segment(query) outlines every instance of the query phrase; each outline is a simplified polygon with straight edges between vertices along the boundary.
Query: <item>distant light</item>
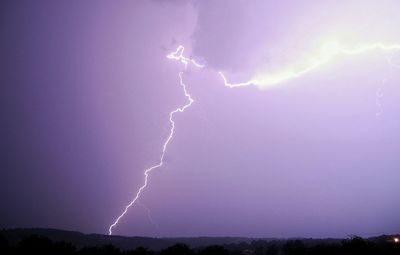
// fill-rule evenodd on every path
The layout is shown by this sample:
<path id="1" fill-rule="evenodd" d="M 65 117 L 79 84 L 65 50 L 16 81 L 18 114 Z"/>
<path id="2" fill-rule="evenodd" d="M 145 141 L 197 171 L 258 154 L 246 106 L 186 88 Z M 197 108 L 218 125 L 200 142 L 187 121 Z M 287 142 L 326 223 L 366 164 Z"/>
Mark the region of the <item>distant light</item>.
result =
<path id="1" fill-rule="evenodd" d="M 400 239 L 398 238 L 394 238 L 394 242 L 397 243 L 399 243 L 400 241 Z"/>

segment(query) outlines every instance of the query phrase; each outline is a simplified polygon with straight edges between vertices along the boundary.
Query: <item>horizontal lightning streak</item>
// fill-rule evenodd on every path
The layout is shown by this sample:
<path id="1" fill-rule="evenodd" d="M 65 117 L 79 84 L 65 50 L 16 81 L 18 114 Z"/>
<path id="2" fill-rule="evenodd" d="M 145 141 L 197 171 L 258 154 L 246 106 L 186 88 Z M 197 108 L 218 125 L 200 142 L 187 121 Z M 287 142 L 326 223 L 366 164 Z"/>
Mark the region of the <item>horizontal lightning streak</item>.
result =
<path id="1" fill-rule="evenodd" d="M 356 47 L 345 47 L 335 42 L 332 42 L 324 45 L 319 52 L 311 56 L 311 60 L 302 59 L 297 66 L 304 66 L 299 69 L 293 67 L 289 67 L 274 73 L 258 75 L 245 82 L 237 83 L 230 83 L 222 72 L 218 72 L 223 80 L 225 86 L 231 88 L 242 87 L 252 85 L 258 86 L 259 88 L 263 88 L 285 82 L 302 76 L 317 69 L 337 57 L 340 56 L 358 55 L 377 50 L 387 51 L 400 50 L 400 44 L 393 44 L 375 43 L 363 45 Z"/>

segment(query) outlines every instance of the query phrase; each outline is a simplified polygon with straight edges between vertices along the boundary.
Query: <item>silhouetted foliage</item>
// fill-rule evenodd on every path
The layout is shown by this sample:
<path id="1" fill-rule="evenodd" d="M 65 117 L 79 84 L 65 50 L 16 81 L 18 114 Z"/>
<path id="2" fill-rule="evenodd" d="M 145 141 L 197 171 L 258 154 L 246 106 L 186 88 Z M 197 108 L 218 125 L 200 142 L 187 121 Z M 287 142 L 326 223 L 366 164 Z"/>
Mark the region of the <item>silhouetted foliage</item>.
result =
<path id="1" fill-rule="evenodd" d="M 42 236 L 34 235 L 25 238 L 14 245 L 4 236 L 0 236 L 0 255 L 30 254 L 47 255 L 45 254 L 64 255 L 70 255 L 74 254 L 83 255 L 91 255 L 95 254 L 104 255 L 200 255 L 362 255 L 400 255 L 400 245 L 385 237 L 370 240 L 366 240 L 359 237 L 354 237 L 343 241 L 337 240 L 333 241 L 328 239 L 324 240 L 302 239 L 304 240 L 275 240 L 271 241 L 257 240 L 250 243 L 243 242 L 224 245 L 214 245 L 194 250 L 183 244 L 177 244 L 157 252 L 141 247 L 131 250 L 122 251 L 111 244 L 101 246 L 85 247 L 78 249 L 72 244 L 64 242 L 54 242 L 48 238 Z"/>
<path id="2" fill-rule="evenodd" d="M 356 255 L 361 254 L 363 255 L 376 254 L 375 248 L 373 244 L 368 242 L 364 240 L 360 237 L 354 237 L 350 240 L 347 240 L 342 242 L 342 248 L 343 254 Z"/>
<path id="3" fill-rule="evenodd" d="M 311 255 L 330 255 L 341 254 L 340 246 L 336 244 L 325 245 L 325 244 L 323 245 L 317 245 L 309 248 L 308 250 L 308 254 Z"/>
<path id="4" fill-rule="evenodd" d="M 229 251 L 222 246 L 218 245 L 212 245 L 214 246 L 209 246 L 203 249 L 202 249 L 197 253 L 200 255 L 229 255 Z"/>
<path id="5" fill-rule="evenodd" d="M 279 253 L 279 249 L 277 245 L 273 244 L 269 246 L 266 251 L 265 255 L 278 255 Z"/>
<path id="6" fill-rule="evenodd" d="M 45 237 L 34 235 L 33 235 L 29 237 L 25 239 L 24 239 L 17 244 L 16 250 L 18 254 L 40 254 L 44 255 L 49 254 L 54 254 L 55 250 L 54 252 L 53 242 L 49 239 Z"/>
<path id="7" fill-rule="evenodd" d="M 56 242 L 53 244 L 53 248 L 54 254 L 61 255 L 66 255 L 75 254 L 76 248 L 76 247 L 69 243 L 63 242 Z"/>
<path id="8" fill-rule="evenodd" d="M 161 255 L 190 255 L 194 253 L 187 245 L 183 244 L 176 244 L 161 251 Z"/>
<path id="9" fill-rule="evenodd" d="M 123 253 L 125 255 L 154 255 L 154 252 L 149 250 L 149 249 L 143 247 L 139 247 L 133 250 L 130 250 Z"/>
<path id="10" fill-rule="evenodd" d="M 105 255 L 116 255 L 121 254 L 120 250 L 112 245 L 105 245 L 101 247 L 88 247 L 82 248 L 79 252 L 80 255 L 90 255 L 94 254 Z"/>
<path id="11" fill-rule="evenodd" d="M 253 247 L 254 251 L 254 255 L 264 255 L 266 252 L 268 246 L 268 242 L 263 240 L 255 240 L 251 242 L 251 246 Z"/>
<path id="12" fill-rule="evenodd" d="M 282 248 L 283 252 L 284 255 L 302 255 L 306 254 L 306 250 L 305 246 L 303 242 L 299 240 L 295 240 L 295 241 L 290 240 L 285 243 Z"/>
<path id="13" fill-rule="evenodd" d="M 0 235 L 0 254 L 8 254 L 10 250 L 10 246 L 8 240 L 2 235 Z"/>

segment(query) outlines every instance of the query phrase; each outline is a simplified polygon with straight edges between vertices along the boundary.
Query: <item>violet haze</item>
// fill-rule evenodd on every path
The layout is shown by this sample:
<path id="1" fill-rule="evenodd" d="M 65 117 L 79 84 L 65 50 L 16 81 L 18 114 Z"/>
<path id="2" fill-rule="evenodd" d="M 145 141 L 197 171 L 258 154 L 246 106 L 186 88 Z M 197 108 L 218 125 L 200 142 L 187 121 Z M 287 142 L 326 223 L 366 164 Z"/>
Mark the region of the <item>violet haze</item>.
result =
<path id="1" fill-rule="evenodd" d="M 281 1 L 179 1 L 60 1 L 42 0 L 38 1 L 9 0 L 0 2 L 0 202 L 0 228 L 35 227 L 58 228 L 106 234 L 108 228 L 143 183 L 143 170 L 158 163 L 163 143 L 169 134 L 168 112 L 187 103 L 179 83 L 178 72 L 185 71 L 183 79 L 194 101 L 193 106 L 175 116 L 176 132 L 168 147 L 163 167 L 151 173 L 149 185 L 140 197 L 141 205 L 133 206 L 113 231 L 119 235 L 169 236 L 342 237 L 354 234 L 365 236 L 394 233 L 400 230 L 400 76 L 400 52 L 374 52 L 358 56 L 343 57 L 303 77 L 263 90 L 253 86 L 235 89 L 226 88 L 217 72 L 222 71 L 233 81 L 245 81 L 258 74 L 271 72 L 292 63 L 317 47 L 321 41 L 336 38 L 350 43 L 367 42 L 400 43 L 400 2 L 387 0 L 377 1 Z M 186 56 L 205 64 L 206 68 L 185 67 L 165 57 L 180 45 L 186 46 Z"/>

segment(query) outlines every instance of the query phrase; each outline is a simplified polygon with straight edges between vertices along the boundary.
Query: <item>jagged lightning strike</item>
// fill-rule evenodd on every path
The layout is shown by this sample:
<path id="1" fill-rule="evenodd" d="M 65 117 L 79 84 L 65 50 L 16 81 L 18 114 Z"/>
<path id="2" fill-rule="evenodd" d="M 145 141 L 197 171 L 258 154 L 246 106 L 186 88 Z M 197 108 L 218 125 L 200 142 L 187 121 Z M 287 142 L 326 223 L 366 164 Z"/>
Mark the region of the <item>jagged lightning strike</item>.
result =
<path id="1" fill-rule="evenodd" d="M 147 187 L 149 175 L 150 172 L 164 165 L 164 159 L 167 147 L 173 137 L 175 129 L 175 125 L 174 116 L 177 112 L 181 113 L 191 106 L 194 101 L 190 94 L 188 92 L 182 76 L 184 72 L 179 72 L 179 83 L 183 90 L 185 96 L 187 100 L 186 104 L 182 106 L 177 108 L 169 113 L 169 120 L 171 127 L 169 134 L 162 147 L 162 152 L 160 158 L 159 163 L 149 168 L 144 171 L 144 183 L 138 190 L 136 194 L 129 204 L 125 206 L 123 212 L 118 216 L 114 222 L 109 228 L 109 235 L 112 235 L 113 228 L 117 225 L 122 217 L 127 213 L 128 209 L 134 205 L 138 200 L 143 190 Z M 167 58 L 170 59 L 176 60 L 184 64 L 186 68 L 189 63 L 191 63 L 197 67 L 201 68 L 204 65 L 199 64 L 194 60 L 183 56 L 184 48 L 183 46 L 179 46 L 176 51 L 167 55 Z"/>
<path id="2" fill-rule="evenodd" d="M 274 73 L 258 75 L 245 82 L 237 83 L 230 83 L 222 72 L 218 72 L 227 88 L 236 88 L 254 85 L 260 88 L 265 88 L 292 80 L 300 77 L 315 70 L 340 56 L 357 55 L 379 50 L 384 51 L 389 51 L 400 50 L 400 44 L 390 44 L 378 43 L 366 44 L 355 47 L 347 47 L 335 42 L 331 42 L 323 45 L 319 51 L 308 58 L 301 61 L 294 66 L 301 66 L 301 68 L 295 68 L 292 66 L 287 67 L 280 71 Z M 109 235 L 112 235 L 112 230 L 118 223 L 123 216 L 127 213 L 128 209 L 134 205 L 138 200 L 143 190 L 147 187 L 149 174 L 153 170 L 162 167 L 164 163 L 164 158 L 168 144 L 173 137 L 175 129 L 174 115 L 179 112 L 181 113 L 191 106 L 194 101 L 188 92 L 182 78 L 183 72 L 179 72 L 179 76 L 180 86 L 183 88 L 184 94 L 188 101 L 185 105 L 178 108 L 169 113 L 169 120 L 171 127 L 169 135 L 162 147 L 162 152 L 159 163 L 149 168 L 144 171 L 144 183 L 139 189 L 131 202 L 125 206 L 123 211 L 109 228 Z M 184 48 L 181 44 L 175 51 L 166 56 L 169 59 L 176 60 L 184 64 L 186 69 L 190 63 L 201 69 L 205 65 L 197 63 L 194 59 L 184 57 Z M 392 66 L 397 67 L 399 66 L 391 62 Z"/>
<path id="3" fill-rule="evenodd" d="M 168 55 L 167 56 L 168 59 L 176 60 L 182 63 L 187 67 L 188 64 L 191 63 L 195 66 L 199 68 L 203 68 L 205 66 L 202 64 L 197 63 L 194 59 L 188 58 L 183 56 L 184 50 L 185 50 L 184 46 L 180 45 L 179 45 L 175 52 L 171 53 Z"/>

